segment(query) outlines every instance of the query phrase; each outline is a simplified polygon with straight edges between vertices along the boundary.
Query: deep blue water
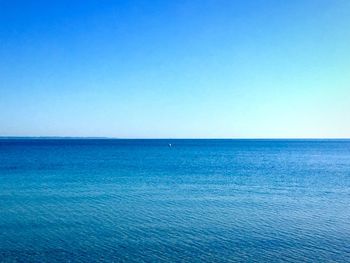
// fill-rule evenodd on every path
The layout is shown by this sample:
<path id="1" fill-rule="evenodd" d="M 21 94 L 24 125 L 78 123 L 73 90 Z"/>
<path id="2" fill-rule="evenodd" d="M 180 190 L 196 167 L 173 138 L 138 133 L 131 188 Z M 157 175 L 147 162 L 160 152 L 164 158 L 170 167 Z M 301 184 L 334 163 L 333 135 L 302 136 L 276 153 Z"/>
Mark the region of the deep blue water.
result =
<path id="1" fill-rule="evenodd" d="M 299 262 L 350 262 L 350 140 L 30 140 L 8 140 L 2 139 L 0 146 L 0 262 L 92 262 L 99 261 L 112 262 Z"/>

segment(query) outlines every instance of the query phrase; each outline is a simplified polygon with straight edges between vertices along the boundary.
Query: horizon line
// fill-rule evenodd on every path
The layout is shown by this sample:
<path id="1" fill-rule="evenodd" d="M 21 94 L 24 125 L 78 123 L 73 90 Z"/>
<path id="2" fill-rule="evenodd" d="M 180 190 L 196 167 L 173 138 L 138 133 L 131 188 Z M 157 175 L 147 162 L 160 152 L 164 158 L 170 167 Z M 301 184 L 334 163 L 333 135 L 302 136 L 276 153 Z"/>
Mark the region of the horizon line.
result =
<path id="1" fill-rule="evenodd" d="M 90 139 L 103 140 L 350 140 L 350 137 L 341 138 L 335 137 L 221 137 L 223 138 L 217 137 L 197 137 L 199 138 L 187 137 L 176 138 L 168 137 L 149 137 L 145 138 L 141 137 L 119 137 L 97 136 L 1 136 L 0 134 L 0 139 L 39 139 L 43 140 L 48 139 L 54 139 L 58 140 L 62 139 L 81 140 L 86 139 L 86 140 Z"/>

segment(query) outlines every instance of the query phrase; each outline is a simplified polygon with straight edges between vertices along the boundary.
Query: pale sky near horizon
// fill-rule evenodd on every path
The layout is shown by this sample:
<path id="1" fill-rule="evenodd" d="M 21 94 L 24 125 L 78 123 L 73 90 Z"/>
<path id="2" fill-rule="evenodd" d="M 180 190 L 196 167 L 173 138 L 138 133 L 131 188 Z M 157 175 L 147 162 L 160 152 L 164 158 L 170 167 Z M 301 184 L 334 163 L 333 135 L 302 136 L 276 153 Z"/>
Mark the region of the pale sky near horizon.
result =
<path id="1" fill-rule="evenodd" d="M 127 138 L 350 138 L 350 0 L 298 0 L 294 1 L 268 0 L 251 1 L 219 0 L 79 1 L 58 0 L 54 1 L 20 1 L 0 0 L 0 136 L 101 136 Z"/>

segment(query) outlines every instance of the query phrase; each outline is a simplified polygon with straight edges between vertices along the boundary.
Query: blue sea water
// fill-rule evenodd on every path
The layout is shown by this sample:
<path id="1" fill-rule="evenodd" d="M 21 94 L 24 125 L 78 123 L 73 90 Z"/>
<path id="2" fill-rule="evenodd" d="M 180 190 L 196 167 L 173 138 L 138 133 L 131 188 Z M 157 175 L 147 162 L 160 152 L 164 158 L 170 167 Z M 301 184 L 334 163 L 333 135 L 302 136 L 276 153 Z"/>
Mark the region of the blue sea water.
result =
<path id="1" fill-rule="evenodd" d="M 99 140 L 1 139 L 0 147 L 0 262 L 243 262 L 350 262 L 350 140 Z"/>

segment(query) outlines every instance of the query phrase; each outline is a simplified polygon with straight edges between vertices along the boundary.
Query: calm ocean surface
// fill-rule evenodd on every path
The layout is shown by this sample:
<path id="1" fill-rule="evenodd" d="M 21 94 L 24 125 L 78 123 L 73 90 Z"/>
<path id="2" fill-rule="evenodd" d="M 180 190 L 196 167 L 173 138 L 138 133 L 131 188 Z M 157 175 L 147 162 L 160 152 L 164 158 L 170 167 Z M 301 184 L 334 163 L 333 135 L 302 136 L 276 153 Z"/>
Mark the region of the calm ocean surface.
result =
<path id="1" fill-rule="evenodd" d="M 93 262 L 97 261 L 116 262 L 329 262 L 350 262 L 350 140 L 61 140 L 1 139 L 0 147 L 0 262 Z"/>

